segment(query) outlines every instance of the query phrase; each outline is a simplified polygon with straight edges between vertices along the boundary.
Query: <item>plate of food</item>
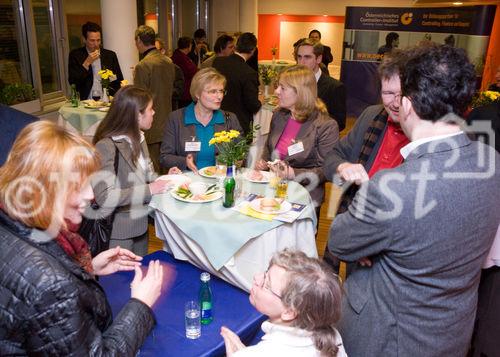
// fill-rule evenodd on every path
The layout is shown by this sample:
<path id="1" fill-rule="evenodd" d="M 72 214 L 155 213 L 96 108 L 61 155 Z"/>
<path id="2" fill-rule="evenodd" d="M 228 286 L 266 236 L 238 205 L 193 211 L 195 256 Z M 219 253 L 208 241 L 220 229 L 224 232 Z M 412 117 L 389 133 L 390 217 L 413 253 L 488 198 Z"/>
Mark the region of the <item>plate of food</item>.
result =
<path id="1" fill-rule="evenodd" d="M 185 183 L 178 186 L 174 189 L 170 191 L 171 195 L 176 199 L 184 202 L 193 203 L 202 203 L 211 202 L 219 199 L 223 196 L 222 192 L 218 190 L 217 184 L 208 185 L 204 183 L 200 182 L 189 183 Z"/>
<path id="2" fill-rule="evenodd" d="M 261 213 L 268 214 L 281 214 L 287 212 L 291 209 L 291 204 L 288 202 L 283 200 L 272 198 L 267 198 L 259 198 L 254 200 L 250 202 L 250 207 L 254 210 Z"/>
<path id="3" fill-rule="evenodd" d="M 179 186 L 186 183 L 188 184 L 191 183 L 191 179 L 187 176 L 180 174 L 170 174 L 168 175 L 163 175 L 158 177 L 157 180 L 160 180 L 169 181 L 169 183 L 175 186 Z"/>
<path id="4" fill-rule="evenodd" d="M 253 170 L 245 171 L 244 178 L 247 180 L 254 183 L 269 183 L 271 179 L 272 175 L 270 172 L 266 171 Z"/>
<path id="5" fill-rule="evenodd" d="M 198 172 L 201 176 L 209 178 L 217 178 L 221 176 L 225 176 L 226 174 L 226 166 L 219 166 L 221 167 L 213 166 L 208 166 L 198 170 Z"/>
<path id="6" fill-rule="evenodd" d="M 107 107 L 111 104 L 100 101 L 96 101 L 92 99 L 87 99 L 89 100 L 83 100 L 82 102 L 85 108 L 90 109 L 98 109 Z"/>

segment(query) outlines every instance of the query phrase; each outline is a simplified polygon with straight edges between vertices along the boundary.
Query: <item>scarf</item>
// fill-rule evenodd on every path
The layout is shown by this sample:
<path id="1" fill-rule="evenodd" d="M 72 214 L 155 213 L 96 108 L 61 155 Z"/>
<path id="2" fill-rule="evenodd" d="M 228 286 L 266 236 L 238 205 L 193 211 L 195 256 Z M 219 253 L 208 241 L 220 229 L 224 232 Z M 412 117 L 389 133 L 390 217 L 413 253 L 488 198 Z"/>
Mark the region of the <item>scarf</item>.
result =
<path id="1" fill-rule="evenodd" d="M 384 108 L 382 111 L 372 120 L 368 129 L 365 133 L 363 140 L 363 143 L 357 162 L 365 167 L 373 152 L 376 143 L 380 140 L 386 126 L 388 118 L 388 114 Z M 337 213 L 338 214 L 345 212 L 352 201 L 360 186 L 353 184 L 346 190 L 341 199 Z"/>
<path id="2" fill-rule="evenodd" d="M 89 247 L 86 241 L 77 233 L 79 226 L 66 221 L 67 229 L 61 229 L 58 235 L 55 239 L 57 243 L 65 252 L 69 256 L 80 266 L 86 271 L 90 274 L 93 275 L 92 259 Z"/>

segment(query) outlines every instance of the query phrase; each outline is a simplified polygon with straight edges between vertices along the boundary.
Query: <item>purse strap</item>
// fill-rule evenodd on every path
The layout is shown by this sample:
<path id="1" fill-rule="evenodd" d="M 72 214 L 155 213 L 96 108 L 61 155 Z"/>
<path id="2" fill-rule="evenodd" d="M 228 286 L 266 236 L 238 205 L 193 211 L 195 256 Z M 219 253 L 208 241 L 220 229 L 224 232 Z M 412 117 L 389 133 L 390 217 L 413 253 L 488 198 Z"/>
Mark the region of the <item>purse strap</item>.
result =
<path id="1" fill-rule="evenodd" d="M 116 178 L 118 174 L 118 165 L 119 155 L 119 151 L 116 145 L 112 139 L 112 141 L 115 149 L 114 166 L 114 171 Z"/>

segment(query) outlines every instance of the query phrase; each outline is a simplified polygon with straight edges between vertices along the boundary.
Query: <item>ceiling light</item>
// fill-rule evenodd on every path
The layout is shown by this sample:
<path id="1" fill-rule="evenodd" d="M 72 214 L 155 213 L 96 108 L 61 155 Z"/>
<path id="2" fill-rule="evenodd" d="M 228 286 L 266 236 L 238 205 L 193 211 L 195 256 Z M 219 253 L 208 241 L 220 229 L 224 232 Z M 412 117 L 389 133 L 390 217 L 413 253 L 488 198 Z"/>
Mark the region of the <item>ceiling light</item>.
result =
<path id="1" fill-rule="evenodd" d="M 452 4 L 456 6 L 463 5 L 463 2 L 453 2 Z"/>

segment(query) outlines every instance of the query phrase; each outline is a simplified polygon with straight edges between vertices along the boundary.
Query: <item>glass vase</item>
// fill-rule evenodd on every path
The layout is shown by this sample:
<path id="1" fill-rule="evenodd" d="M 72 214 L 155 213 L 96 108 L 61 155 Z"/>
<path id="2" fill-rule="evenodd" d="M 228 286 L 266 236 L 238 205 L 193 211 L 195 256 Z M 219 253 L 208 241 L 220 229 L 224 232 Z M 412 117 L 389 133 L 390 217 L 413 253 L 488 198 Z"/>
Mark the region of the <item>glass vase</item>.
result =
<path id="1" fill-rule="evenodd" d="M 101 99 L 101 101 L 105 103 L 109 103 L 109 101 L 108 88 L 103 88 L 103 93 Z"/>

